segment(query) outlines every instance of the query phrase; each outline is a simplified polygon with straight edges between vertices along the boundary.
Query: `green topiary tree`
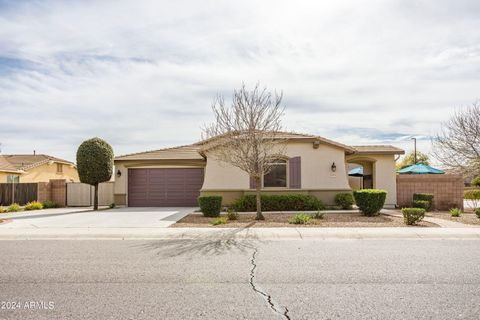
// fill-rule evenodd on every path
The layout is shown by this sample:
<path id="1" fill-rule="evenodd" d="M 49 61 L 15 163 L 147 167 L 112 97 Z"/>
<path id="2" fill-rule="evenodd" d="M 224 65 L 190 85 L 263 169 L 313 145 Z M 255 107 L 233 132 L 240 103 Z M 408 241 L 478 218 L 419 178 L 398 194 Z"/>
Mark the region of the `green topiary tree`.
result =
<path id="1" fill-rule="evenodd" d="M 114 156 L 112 147 L 105 141 L 96 137 L 85 141 L 79 146 L 76 157 L 78 173 L 81 182 L 94 186 L 94 210 L 98 210 L 98 184 L 104 182 L 109 181 L 113 172 L 113 158 Z"/>

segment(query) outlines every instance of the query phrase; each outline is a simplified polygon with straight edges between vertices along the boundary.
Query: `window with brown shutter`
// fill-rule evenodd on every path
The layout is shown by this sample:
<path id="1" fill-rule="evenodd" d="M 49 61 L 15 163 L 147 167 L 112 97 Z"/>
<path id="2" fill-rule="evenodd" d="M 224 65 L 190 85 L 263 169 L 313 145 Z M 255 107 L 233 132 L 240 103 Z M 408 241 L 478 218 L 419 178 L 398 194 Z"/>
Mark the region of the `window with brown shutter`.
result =
<path id="1" fill-rule="evenodd" d="M 63 164 L 59 163 L 57 163 L 57 173 L 63 173 Z"/>
<path id="2" fill-rule="evenodd" d="M 301 187 L 301 157 L 293 157 L 289 159 L 289 187 L 293 189 L 300 189 Z"/>

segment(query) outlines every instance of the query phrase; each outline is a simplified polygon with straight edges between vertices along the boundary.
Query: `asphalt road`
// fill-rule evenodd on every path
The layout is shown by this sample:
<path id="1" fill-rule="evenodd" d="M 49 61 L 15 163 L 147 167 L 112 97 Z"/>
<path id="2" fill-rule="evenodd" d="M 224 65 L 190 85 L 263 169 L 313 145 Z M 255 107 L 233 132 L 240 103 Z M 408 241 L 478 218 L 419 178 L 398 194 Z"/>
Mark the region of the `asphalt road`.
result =
<path id="1" fill-rule="evenodd" d="M 344 240 L 245 242 L 199 239 L 195 240 L 147 241 L 94 240 L 54 241 L 1 241 L 0 276 L 0 319 L 443 319 L 480 319 L 480 241 L 452 240 Z"/>

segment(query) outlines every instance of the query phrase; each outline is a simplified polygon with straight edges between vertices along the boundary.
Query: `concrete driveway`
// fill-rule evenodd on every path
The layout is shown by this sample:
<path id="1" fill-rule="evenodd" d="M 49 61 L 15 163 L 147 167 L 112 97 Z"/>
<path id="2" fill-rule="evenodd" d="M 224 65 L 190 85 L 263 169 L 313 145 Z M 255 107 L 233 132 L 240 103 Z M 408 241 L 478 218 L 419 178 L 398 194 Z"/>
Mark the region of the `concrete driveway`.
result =
<path id="1" fill-rule="evenodd" d="M 30 212 L 23 212 L 12 214 L 1 215 L 0 217 L 8 222 L 0 224 L 0 228 L 105 228 L 166 228 L 188 214 L 193 212 L 196 208 L 130 208 L 119 208 L 104 210 L 94 211 L 90 208 L 66 208 L 42 210 Z"/>

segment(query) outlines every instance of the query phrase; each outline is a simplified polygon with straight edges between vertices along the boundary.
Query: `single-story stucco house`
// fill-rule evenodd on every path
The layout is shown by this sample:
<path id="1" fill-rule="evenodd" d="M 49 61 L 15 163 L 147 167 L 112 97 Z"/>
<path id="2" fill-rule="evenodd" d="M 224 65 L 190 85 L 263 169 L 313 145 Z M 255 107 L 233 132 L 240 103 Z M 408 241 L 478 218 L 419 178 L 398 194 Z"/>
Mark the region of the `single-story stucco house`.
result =
<path id="1" fill-rule="evenodd" d="M 189 145 L 123 155 L 115 158 L 115 184 L 114 191 L 116 205 L 139 206 L 196 206 L 198 195 L 222 195 L 225 206 L 244 194 L 254 193 L 254 184 L 246 172 L 216 159 L 209 148 L 212 138 Z M 364 176 L 369 187 L 385 189 L 388 193 L 385 206 L 393 207 L 396 203 L 396 184 L 395 161 L 399 154 L 404 154 L 404 150 L 388 145 L 360 146 L 349 146 L 315 135 L 283 132 L 275 136 L 286 141 L 285 158 L 276 160 L 272 171 L 262 179 L 262 192 L 266 194 L 285 194 L 298 193 L 314 195 L 327 204 L 332 204 L 336 193 L 352 191 L 348 176 L 348 164 L 354 163 L 363 166 Z"/>

